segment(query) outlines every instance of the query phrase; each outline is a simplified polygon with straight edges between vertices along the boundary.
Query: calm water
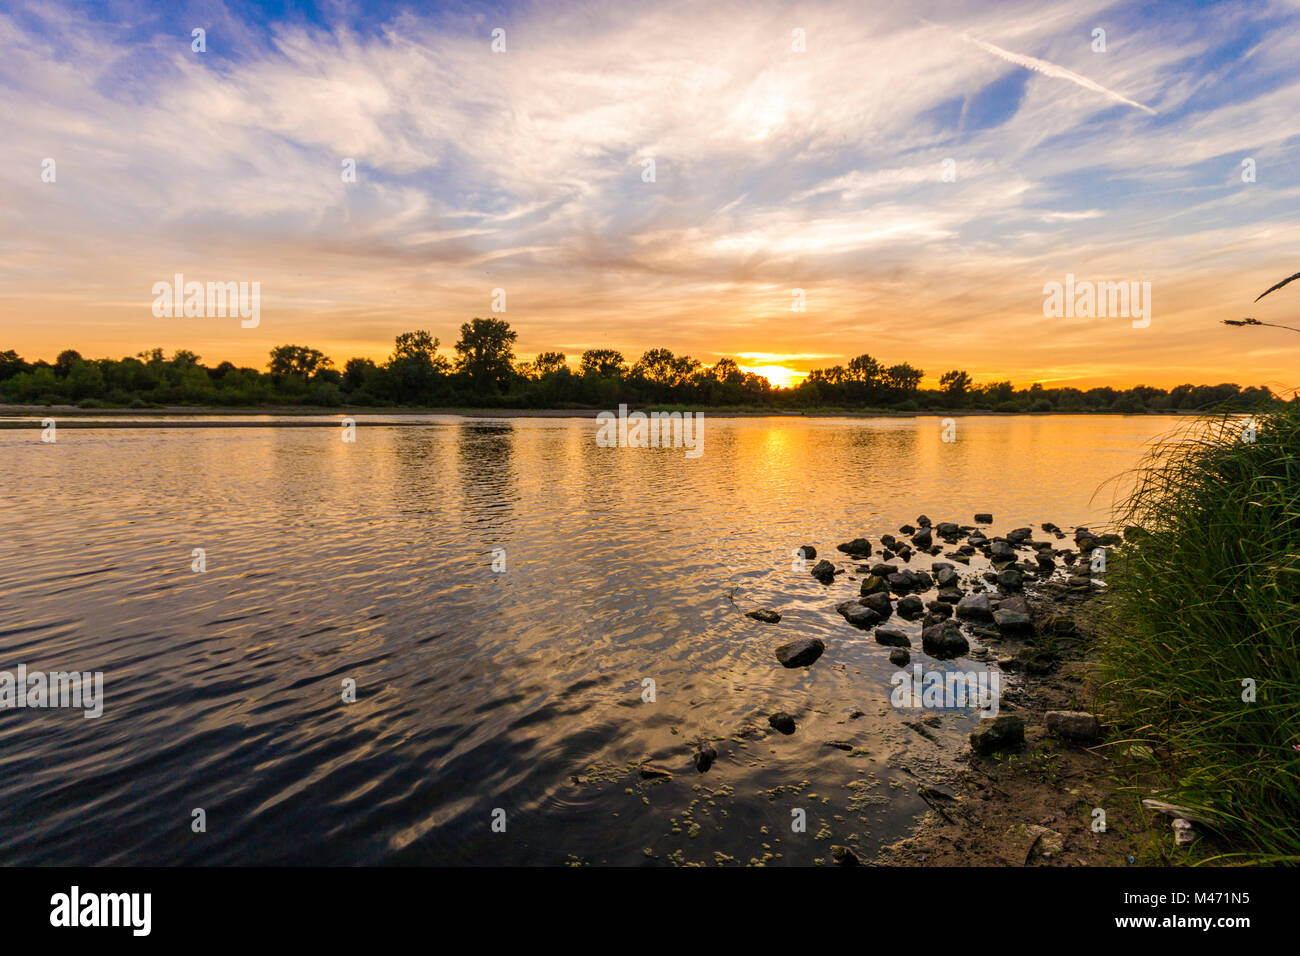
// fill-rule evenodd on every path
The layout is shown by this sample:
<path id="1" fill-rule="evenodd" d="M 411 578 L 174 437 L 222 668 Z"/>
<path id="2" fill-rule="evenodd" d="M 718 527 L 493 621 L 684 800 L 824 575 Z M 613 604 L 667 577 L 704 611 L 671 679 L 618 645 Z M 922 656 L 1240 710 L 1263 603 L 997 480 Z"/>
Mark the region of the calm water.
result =
<path id="1" fill-rule="evenodd" d="M 353 445 L 328 428 L 60 429 L 57 444 L 42 444 L 39 427 L 0 433 L 0 669 L 103 671 L 105 706 L 98 720 L 71 710 L 0 710 L 0 864 L 39 864 L 742 863 L 771 852 L 774 863 L 810 863 L 844 842 L 865 853 L 902 836 L 925 809 L 915 790 L 957 764 L 974 715 L 947 711 L 928 740 L 903 724 L 919 715 L 891 708 L 887 650 L 843 621 L 833 605 L 858 593 L 847 577 L 826 588 L 792 566 L 791 551 L 805 542 L 848 568 L 834 544 L 862 534 L 875 540 L 921 514 L 969 524 L 975 511 L 992 511 L 998 533 L 1025 524 L 1102 524 L 1115 491 L 1102 483 L 1135 464 L 1146 441 L 1177 424 L 1171 417 L 962 417 L 955 443 L 941 442 L 939 419 L 707 419 L 704 456 L 689 461 L 680 449 L 598 449 L 592 420 L 430 418 L 418 427 L 360 426 Z M 828 650 L 808 671 L 780 668 L 772 648 L 798 636 L 821 636 Z M 690 756 L 697 738 L 720 738 L 714 769 L 698 775 Z M 783 709 L 800 722 L 793 737 L 770 733 L 765 716 Z M 634 766 L 646 759 L 675 773 L 669 782 L 642 782 Z M 759 624 L 742 615 L 757 605 L 782 609 L 780 625 Z M 808 833 L 790 833 L 791 807 L 807 809 Z M 207 573 L 191 571 L 192 549 L 206 550 Z M 343 680 L 356 680 L 357 702 L 340 702 Z M 207 833 L 191 832 L 193 809 L 206 811 Z M 506 833 L 492 832 L 494 809 L 505 810 Z M 758 740 L 735 737 L 746 723 L 762 729 Z M 655 681 L 656 702 L 642 702 L 644 679 Z M 494 549 L 505 549 L 505 573 L 493 571 Z"/>

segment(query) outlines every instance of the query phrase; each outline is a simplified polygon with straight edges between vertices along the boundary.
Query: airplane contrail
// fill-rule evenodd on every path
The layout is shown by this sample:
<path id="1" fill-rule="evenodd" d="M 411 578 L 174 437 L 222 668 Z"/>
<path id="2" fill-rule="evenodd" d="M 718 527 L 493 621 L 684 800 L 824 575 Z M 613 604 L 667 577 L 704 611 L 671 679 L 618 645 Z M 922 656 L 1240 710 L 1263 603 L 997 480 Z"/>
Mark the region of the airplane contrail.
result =
<path id="1" fill-rule="evenodd" d="M 1067 80 L 1086 89 L 1102 94 L 1114 101 L 1143 111 L 1156 116 L 1156 110 L 1108 89 L 1093 81 L 1058 65 L 1033 57 L 1012 52 L 959 31 L 952 31 L 966 41 L 985 51 L 1014 64 L 1040 73 L 1049 77 Z"/>

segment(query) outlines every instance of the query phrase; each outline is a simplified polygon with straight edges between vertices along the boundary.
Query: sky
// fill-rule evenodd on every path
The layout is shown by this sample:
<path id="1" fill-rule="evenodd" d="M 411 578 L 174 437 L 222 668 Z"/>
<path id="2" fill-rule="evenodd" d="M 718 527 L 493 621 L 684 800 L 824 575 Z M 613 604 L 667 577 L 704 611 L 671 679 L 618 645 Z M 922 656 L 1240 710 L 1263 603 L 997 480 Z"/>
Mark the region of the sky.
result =
<path id="1" fill-rule="evenodd" d="M 428 328 L 450 355 L 460 324 L 475 316 L 505 318 L 518 333 L 517 356 L 611 346 L 630 359 L 659 346 L 710 364 L 726 355 L 781 382 L 863 353 L 925 369 L 927 386 L 949 369 L 966 369 L 976 380 L 1081 387 L 1233 382 L 1295 388 L 1300 336 L 1280 329 L 1224 327 L 1225 317 L 1300 325 L 1300 285 L 1252 301 L 1275 281 L 1300 270 L 1300 3 L 791 2 L 399 4 L 377 3 L 11 3 L 0 13 L 0 348 L 51 361 L 64 348 L 115 359 L 157 346 L 262 368 L 275 344 L 319 347 L 334 359 L 387 357 L 398 332 Z M 157 317 L 154 286 L 180 273 L 186 281 L 259 283 L 261 312 L 255 329 L 227 316 Z M 1151 283 L 1149 323 L 1118 316 L 1044 315 L 1046 285 L 1075 281 Z"/>

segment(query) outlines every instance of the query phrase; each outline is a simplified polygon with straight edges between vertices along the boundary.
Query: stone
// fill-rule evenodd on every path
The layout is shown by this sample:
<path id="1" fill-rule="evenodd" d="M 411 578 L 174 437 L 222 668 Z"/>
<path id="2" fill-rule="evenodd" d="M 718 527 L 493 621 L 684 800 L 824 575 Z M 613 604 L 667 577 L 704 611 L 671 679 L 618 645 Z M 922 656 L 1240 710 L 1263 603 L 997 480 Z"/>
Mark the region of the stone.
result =
<path id="1" fill-rule="evenodd" d="M 837 865 L 844 866 L 856 866 L 860 864 L 860 860 L 853 851 L 848 847 L 840 845 L 832 845 L 830 848 L 832 858 Z"/>
<path id="2" fill-rule="evenodd" d="M 964 595 L 957 603 L 955 612 L 957 617 L 964 620 L 993 621 L 993 615 L 988 596 L 982 593 Z"/>
<path id="3" fill-rule="evenodd" d="M 978 513 L 974 515 L 974 521 L 978 524 L 991 524 L 993 521 L 993 515 L 990 513 Z"/>
<path id="4" fill-rule="evenodd" d="M 1006 537 L 1008 542 L 1013 545 L 1021 544 L 1029 541 L 1032 537 L 1032 528 L 1026 527 L 1022 527 L 1013 530 L 1007 533 Z"/>
<path id="5" fill-rule="evenodd" d="M 775 654 L 780 663 L 789 668 L 806 667 L 812 664 L 824 653 L 825 645 L 819 638 L 797 640 L 776 648 Z"/>
<path id="6" fill-rule="evenodd" d="M 836 572 L 834 567 L 828 560 L 821 560 L 811 569 L 810 574 L 821 583 L 825 585 L 832 583 Z"/>
<path id="7" fill-rule="evenodd" d="M 1079 711 L 1048 711 L 1045 715 L 1045 723 L 1049 732 L 1071 740 L 1084 742 L 1097 740 L 1101 734 L 1100 722 L 1095 715 Z"/>
<path id="8" fill-rule="evenodd" d="M 993 611 L 993 619 L 1000 633 L 1010 635 L 1024 634 L 1033 631 L 1032 621 L 1029 615 L 1013 610 L 1000 609 Z"/>
<path id="9" fill-rule="evenodd" d="M 860 598 L 860 603 L 874 610 L 880 617 L 882 621 L 887 620 L 893 613 L 892 603 L 888 593 L 876 592 Z"/>
<path id="10" fill-rule="evenodd" d="M 772 609 L 766 608 L 762 608 L 747 612 L 745 616 L 761 622 L 775 624 L 780 622 L 781 618 L 780 613 Z"/>
<path id="11" fill-rule="evenodd" d="M 932 533 L 929 527 L 921 527 L 923 528 L 911 537 L 911 541 L 917 548 L 924 549 L 931 547 L 932 543 Z"/>
<path id="12" fill-rule="evenodd" d="M 986 755 L 1002 751 L 1017 749 L 1024 744 L 1024 724 L 1022 719 L 1015 716 L 1004 715 L 988 720 L 981 720 L 979 726 L 969 735 L 972 748 L 977 754 Z"/>
<path id="13" fill-rule="evenodd" d="M 915 595 L 907 595 L 899 600 L 897 607 L 897 613 L 906 620 L 914 620 L 920 617 L 924 614 L 924 606 L 921 598 Z"/>
<path id="14" fill-rule="evenodd" d="M 811 545 L 802 545 L 798 550 L 802 553 L 802 557 L 809 560 L 817 557 L 817 552 L 815 547 Z"/>
<path id="15" fill-rule="evenodd" d="M 948 620 L 922 631 L 922 645 L 926 652 L 937 659 L 944 659 L 960 656 L 969 650 L 969 642 L 955 621 Z"/>
<path id="16" fill-rule="evenodd" d="M 890 588 L 889 581 L 885 578 L 872 574 L 863 579 L 860 589 L 860 594 L 865 597 L 879 592 L 888 596 Z"/>
<path id="17" fill-rule="evenodd" d="M 705 742 L 701 742 L 698 746 L 693 756 L 694 763 L 698 772 L 702 773 L 706 773 L 717 759 L 716 749 L 709 743 Z"/>
<path id="18" fill-rule="evenodd" d="M 794 718 L 786 712 L 777 712 L 769 717 L 769 724 L 776 730 L 784 735 L 792 735 L 796 730 L 796 723 Z"/>
<path id="19" fill-rule="evenodd" d="M 869 628 L 879 623 L 883 620 L 882 616 L 872 608 L 854 601 L 839 605 L 837 609 L 851 625 L 863 629 Z"/>
<path id="20" fill-rule="evenodd" d="M 888 646 L 906 648 L 910 648 L 911 642 L 907 634 L 899 628 L 882 627 L 875 630 L 874 635 L 877 643 Z"/>
<path id="21" fill-rule="evenodd" d="M 865 538 L 856 538 L 849 542 L 842 543 L 836 547 L 838 550 L 852 556 L 859 557 L 870 556 L 872 549 L 870 541 Z"/>
<path id="22" fill-rule="evenodd" d="M 899 667 L 905 667 L 910 661 L 910 652 L 906 649 L 896 647 L 892 649 L 889 654 L 889 660 L 892 665 Z"/>

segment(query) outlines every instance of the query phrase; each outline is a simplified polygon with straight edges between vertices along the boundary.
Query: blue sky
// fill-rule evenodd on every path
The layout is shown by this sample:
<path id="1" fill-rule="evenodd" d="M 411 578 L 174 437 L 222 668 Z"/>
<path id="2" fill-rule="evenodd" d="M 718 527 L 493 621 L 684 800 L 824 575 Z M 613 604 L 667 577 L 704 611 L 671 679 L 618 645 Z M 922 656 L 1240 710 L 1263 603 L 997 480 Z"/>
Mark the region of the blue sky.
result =
<path id="1" fill-rule="evenodd" d="M 521 354 L 616 345 L 632 357 L 648 347 L 804 371 L 868 351 L 887 363 L 912 361 L 932 380 L 951 367 L 980 377 L 1076 384 L 1239 380 L 1293 386 L 1294 346 L 1281 331 L 1222 327 L 1221 318 L 1290 319 L 1300 304 L 1282 292 L 1253 307 L 1253 297 L 1300 262 L 1298 4 L 1084 3 L 623 3 L 424 4 L 16 3 L 0 14 L 0 112 L 10 119 L 0 148 L 1 346 L 45 358 L 66 347 L 118 357 L 156 344 L 259 366 L 275 343 L 313 344 L 336 357 L 386 355 L 397 332 L 426 327 L 448 344 L 463 320 L 490 313 L 493 291 L 504 287 Z M 199 281 L 260 281 L 263 321 L 256 330 L 211 320 L 159 320 L 150 313 L 152 283 L 180 272 Z M 1152 282 L 1152 324 L 1140 330 L 1121 318 L 1045 318 L 1043 285 L 1069 274 L 1090 280 Z M 191 50 L 192 29 L 206 30 L 206 52 Z M 791 311 L 793 289 L 805 290 L 807 312 Z M 356 160 L 357 182 L 340 179 L 344 159 Z M 44 160 L 57 162 L 56 182 L 41 181 Z M 505 30 L 506 50 L 492 51 L 492 30 Z M 1255 181 L 1242 181 L 1242 161 L 1254 161 Z"/>

